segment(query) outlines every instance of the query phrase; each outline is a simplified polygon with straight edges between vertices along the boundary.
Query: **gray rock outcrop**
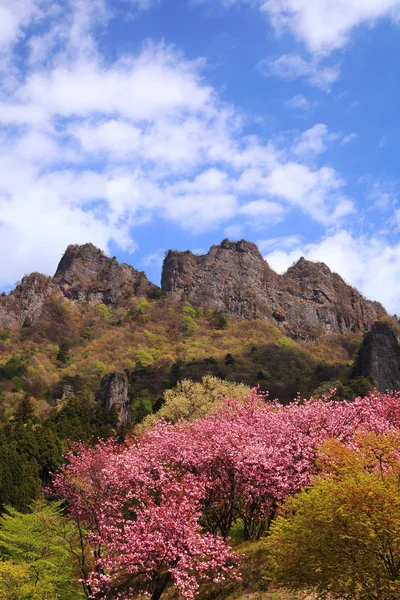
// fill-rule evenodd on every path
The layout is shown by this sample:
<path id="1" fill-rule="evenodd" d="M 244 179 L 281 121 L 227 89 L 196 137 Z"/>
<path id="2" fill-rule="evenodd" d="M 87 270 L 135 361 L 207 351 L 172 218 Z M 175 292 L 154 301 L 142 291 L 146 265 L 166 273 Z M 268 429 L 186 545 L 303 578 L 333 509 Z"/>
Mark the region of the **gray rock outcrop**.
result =
<path id="1" fill-rule="evenodd" d="M 122 372 L 114 372 L 104 376 L 102 380 L 101 379 L 100 390 L 96 396 L 97 401 L 106 409 L 108 410 L 115 407 L 118 417 L 118 425 L 127 425 L 130 421 L 130 403 L 128 395 L 128 378 L 126 374 Z"/>
<path id="2" fill-rule="evenodd" d="M 371 378 L 378 391 L 391 391 L 400 390 L 400 344 L 395 330 L 389 323 L 383 322 L 377 322 L 372 328 L 370 332 L 365 335 L 363 343 L 359 351 L 358 357 L 355 368 L 355 375 Z"/>
<path id="3" fill-rule="evenodd" d="M 114 258 L 110 258 L 92 244 L 83 245 L 69 245 L 58 266 L 54 279 L 64 296 L 79 303 L 90 302 L 95 303 L 116 304 L 122 297 L 141 296 L 146 297 L 158 288 L 148 280 L 144 272 L 138 271 L 128 264 L 121 264 Z"/>

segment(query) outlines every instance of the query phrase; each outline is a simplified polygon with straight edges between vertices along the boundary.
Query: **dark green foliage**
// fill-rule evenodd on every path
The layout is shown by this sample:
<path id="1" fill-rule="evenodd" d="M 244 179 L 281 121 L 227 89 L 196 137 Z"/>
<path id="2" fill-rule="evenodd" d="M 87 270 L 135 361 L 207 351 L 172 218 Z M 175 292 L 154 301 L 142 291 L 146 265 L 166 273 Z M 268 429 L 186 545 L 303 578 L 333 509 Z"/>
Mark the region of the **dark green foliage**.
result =
<path id="1" fill-rule="evenodd" d="M 30 503 L 43 495 L 42 487 L 50 482 L 51 476 L 60 466 L 64 452 L 70 441 L 87 441 L 94 442 L 100 438 L 108 438 L 117 431 L 117 415 L 115 409 L 107 411 L 93 401 L 91 394 L 86 391 L 79 393 L 77 397 L 71 396 L 61 410 L 54 411 L 52 415 L 41 423 L 35 424 L 32 404 L 28 396 L 24 397 L 17 407 L 13 421 L 9 422 L 2 430 L 0 436 L 0 513 L 6 504 L 24 511 Z"/>
<path id="2" fill-rule="evenodd" d="M 149 293 L 148 295 L 149 299 L 154 300 L 158 300 L 167 296 L 167 293 L 160 288 L 153 288 Z"/>
<path id="3" fill-rule="evenodd" d="M 227 353 L 224 359 L 224 364 L 227 366 L 232 366 L 236 364 L 236 360 L 235 359 L 232 355 L 233 354 Z"/>
<path id="4" fill-rule="evenodd" d="M 227 327 L 228 323 L 226 318 L 224 314 L 220 311 L 214 310 L 210 319 L 210 326 L 218 330 L 224 329 Z"/>
<path id="5" fill-rule="evenodd" d="M 15 377 L 23 377 L 26 371 L 27 366 L 25 357 L 19 357 L 13 356 L 2 366 L 0 366 L 0 379 L 7 380 L 11 380 Z"/>
<path id="6" fill-rule="evenodd" d="M 141 423 L 145 417 L 153 412 L 152 401 L 143 399 L 133 405 L 132 410 L 133 422 L 136 424 Z"/>
<path id="7" fill-rule="evenodd" d="M 115 431 L 117 420 L 117 416 L 115 410 L 107 410 L 103 408 L 93 400 L 92 395 L 86 389 L 74 396 L 70 396 L 61 410 L 53 413 L 48 420 L 46 424 L 52 428 L 56 434 L 61 440 L 82 441 L 94 441 L 100 438 L 109 438 Z"/>
<path id="8" fill-rule="evenodd" d="M 23 424 L 30 423 L 34 420 L 34 408 L 31 400 L 27 394 L 25 394 L 24 398 L 21 400 L 16 409 L 15 416 L 15 421 L 19 422 Z"/>
<path id="9" fill-rule="evenodd" d="M 57 360 L 64 364 L 68 364 L 69 360 L 70 360 L 69 345 L 68 343 L 63 343 L 59 346 L 59 350 L 57 356 Z"/>
<path id="10" fill-rule="evenodd" d="M 182 360 L 181 359 L 177 359 L 173 365 L 172 365 L 170 373 L 170 387 L 174 387 L 177 383 L 182 377 L 182 370 L 184 364 Z"/>

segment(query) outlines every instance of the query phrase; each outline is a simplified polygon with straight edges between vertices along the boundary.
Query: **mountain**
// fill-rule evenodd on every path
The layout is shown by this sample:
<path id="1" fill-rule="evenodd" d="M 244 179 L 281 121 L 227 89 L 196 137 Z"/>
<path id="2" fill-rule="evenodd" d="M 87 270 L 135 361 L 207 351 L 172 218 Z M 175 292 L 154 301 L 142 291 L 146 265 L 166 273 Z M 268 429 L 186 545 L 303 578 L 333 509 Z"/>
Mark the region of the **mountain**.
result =
<path id="1" fill-rule="evenodd" d="M 323 263 L 315 263 L 302 258 L 283 275 L 276 274 L 264 259 L 255 244 L 245 241 L 233 242 L 225 240 L 219 245 L 212 246 L 207 254 L 198 256 L 189 251 L 181 252 L 170 250 L 165 258 L 162 275 L 162 288 L 165 292 L 178 294 L 182 293 L 195 305 L 209 307 L 231 314 L 248 318 L 262 318 L 280 323 L 291 337 L 298 338 L 315 339 L 326 333 L 342 333 L 348 331 L 368 331 L 377 320 L 387 314 L 379 303 L 366 300 L 359 292 L 347 284 L 338 274 L 334 273 Z"/>
<path id="2" fill-rule="evenodd" d="M 46 277 L 38 273 L 34 273 L 24 277 L 19 285 L 8 295 L 4 294 L 0 295 L 0 327 L 4 328 L 34 322 L 41 316 L 46 306 L 46 301 L 54 295 L 60 295 L 79 304 L 90 304 L 103 303 L 107 305 L 115 305 L 120 301 L 131 296 L 148 297 L 159 289 L 148 280 L 144 272 L 140 272 L 127 264 L 119 264 L 115 258 L 110 258 L 92 244 L 88 243 L 83 245 L 70 245 L 64 254 L 53 277 Z"/>

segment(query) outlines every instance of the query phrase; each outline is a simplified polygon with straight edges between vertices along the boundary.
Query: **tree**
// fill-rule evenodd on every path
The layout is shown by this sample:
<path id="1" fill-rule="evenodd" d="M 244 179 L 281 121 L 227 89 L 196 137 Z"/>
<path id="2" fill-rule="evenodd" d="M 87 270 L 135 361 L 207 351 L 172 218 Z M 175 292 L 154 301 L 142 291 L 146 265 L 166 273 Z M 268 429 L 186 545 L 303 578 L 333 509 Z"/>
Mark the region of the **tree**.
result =
<path id="1" fill-rule="evenodd" d="M 208 413 L 211 412 L 228 397 L 239 399 L 251 394 L 251 388 L 243 384 L 239 384 L 225 381 L 213 376 L 207 375 L 202 378 L 201 382 L 196 382 L 186 379 L 179 382 L 175 388 L 164 393 L 165 402 L 156 415 L 150 417 L 146 422 L 151 423 L 156 419 L 163 418 L 170 422 L 174 422 L 180 419 L 194 420 L 204 416 Z"/>
<path id="2" fill-rule="evenodd" d="M 77 569 L 78 563 L 72 561 L 74 549 L 77 544 L 75 529 L 62 515 L 58 504 L 48 505 L 43 502 L 33 504 L 29 513 L 23 514 L 11 508 L 7 508 L 7 513 L 1 517 L 0 526 L 0 556 L 4 562 L 0 562 L 0 579 L 6 588 L 15 587 L 15 594 L 3 598 L 12 599 L 16 598 L 50 600 L 62 597 L 66 600 L 74 600 L 83 597 L 81 587 L 78 581 L 79 573 Z M 15 585 L 19 577 L 21 583 Z M 0 584 L 0 599 L 1 595 L 1 582 Z M 8 584 L 4 581 L 6 577 Z"/>
<path id="3" fill-rule="evenodd" d="M 69 344 L 64 342 L 59 346 L 59 350 L 57 356 L 57 360 L 64 364 L 66 364 L 70 361 Z"/>
<path id="4" fill-rule="evenodd" d="M 199 479 L 190 474 L 179 474 L 147 454 L 147 446 L 135 443 L 121 449 L 111 442 L 99 444 L 96 448 L 77 446 L 75 452 L 68 455 L 68 463 L 54 481 L 56 492 L 68 501 L 72 515 L 81 528 L 86 527 L 89 533 L 85 536 L 92 549 L 94 567 L 86 581 L 91 597 L 128 599 L 140 594 L 149 594 L 153 600 L 158 600 L 168 585 L 173 584 L 184 598 L 194 598 L 201 581 L 212 580 L 216 582 L 223 578 L 237 577 L 236 570 L 237 558 L 223 539 L 204 532 L 200 526 L 201 500 L 205 492 L 204 486 Z"/>
<path id="5" fill-rule="evenodd" d="M 32 401 L 27 393 L 19 403 L 16 409 L 15 416 L 15 420 L 25 424 L 26 423 L 31 423 L 34 417 L 34 409 Z"/>
<path id="6" fill-rule="evenodd" d="M 27 564 L 20 565 L 10 561 L 4 561 L 0 560 L 0 600 L 41 600 L 46 597 L 42 593 L 40 586 L 36 586 L 29 576 L 29 568 Z"/>
<path id="7" fill-rule="evenodd" d="M 394 600 L 400 597 L 400 458 L 399 454 L 400 432 L 379 435 L 370 432 L 357 437 L 351 449 L 334 439 L 323 446 L 323 453 L 320 463 L 323 472 L 314 479 L 312 486 L 285 502 L 282 515 L 274 522 L 267 545 L 277 580 L 293 588 L 315 588 L 318 596 L 327 594 L 332 598 L 346 598 L 354 600 Z"/>
<path id="8" fill-rule="evenodd" d="M 224 362 L 226 366 L 233 366 L 236 364 L 236 360 L 235 359 L 232 355 L 233 354 L 227 353 L 224 359 Z"/>

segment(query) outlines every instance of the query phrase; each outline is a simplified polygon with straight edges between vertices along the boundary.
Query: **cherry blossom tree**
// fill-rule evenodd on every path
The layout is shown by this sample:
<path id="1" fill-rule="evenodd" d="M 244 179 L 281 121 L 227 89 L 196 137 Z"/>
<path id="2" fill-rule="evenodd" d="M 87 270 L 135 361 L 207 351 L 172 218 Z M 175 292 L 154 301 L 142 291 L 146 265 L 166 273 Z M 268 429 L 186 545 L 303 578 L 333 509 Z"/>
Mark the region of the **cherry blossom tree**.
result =
<path id="1" fill-rule="evenodd" d="M 72 517 L 89 531 L 85 539 L 92 550 L 93 566 L 86 582 L 90 597 L 100 599 L 116 598 L 122 600 L 149 594 L 152 600 L 158 600 L 171 582 L 185 598 L 191 599 L 195 596 L 201 581 L 211 580 L 217 583 L 230 578 L 238 578 L 238 558 L 222 538 L 203 531 L 199 521 L 202 514 L 201 500 L 205 493 L 204 486 L 198 478 L 189 473 L 181 475 L 143 453 L 143 447 L 133 444 L 123 449 L 111 442 L 99 444 L 95 449 L 79 446 L 67 456 L 68 464 L 54 479 L 54 488 L 57 494 L 67 499 Z"/>

